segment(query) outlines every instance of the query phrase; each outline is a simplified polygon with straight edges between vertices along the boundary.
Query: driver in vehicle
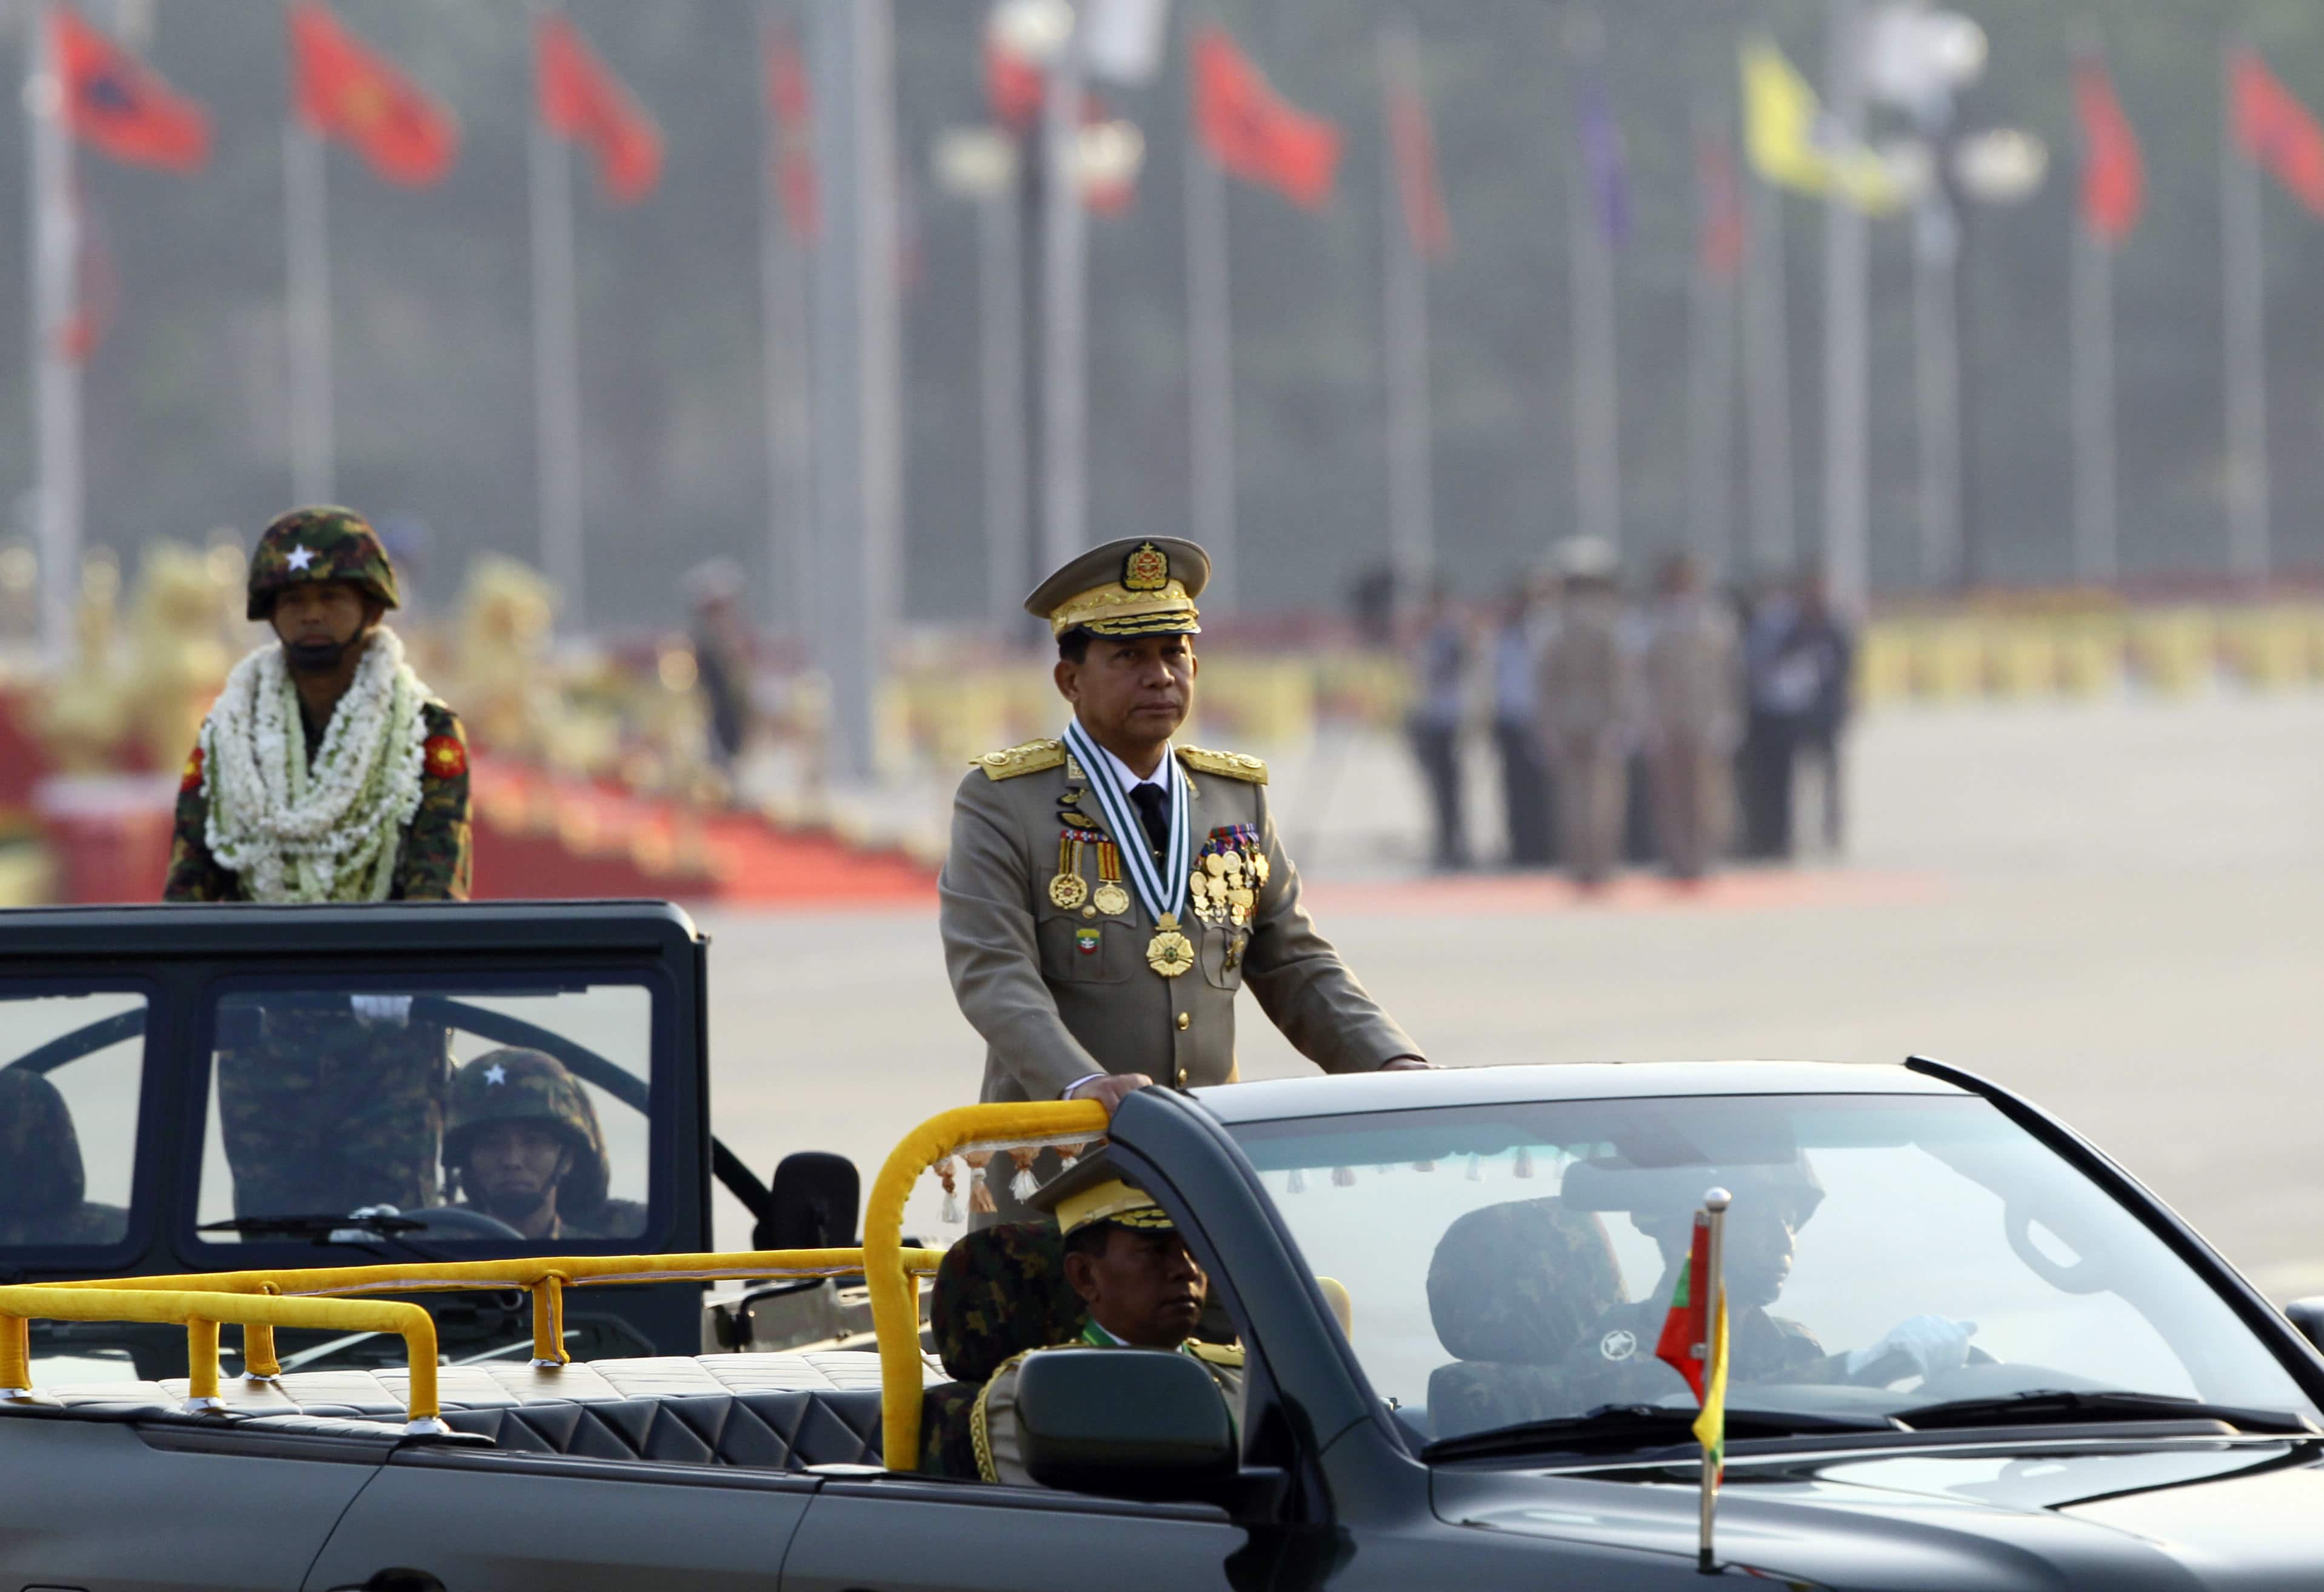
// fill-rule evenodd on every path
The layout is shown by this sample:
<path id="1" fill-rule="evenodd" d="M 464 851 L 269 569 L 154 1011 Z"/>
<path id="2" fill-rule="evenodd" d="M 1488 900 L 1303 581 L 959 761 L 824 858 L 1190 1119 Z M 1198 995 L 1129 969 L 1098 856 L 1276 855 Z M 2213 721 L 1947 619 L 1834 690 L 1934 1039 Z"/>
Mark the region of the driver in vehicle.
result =
<path id="1" fill-rule="evenodd" d="M 1867 1348 L 1828 1355 L 1808 1326 L 1770 1312 L 1793 1269 L 1797 1235 L 1822 1202 L 1824 1189 L 1803 1154 L 1785 1164 L 1728 1168 L 1704 1174 L 1703 1187 L 1721 1182 L 1733 1196 L 1723 1227 L 1722 1269 L 1729 1311 L 1730 1376 L 1735 1384 L 1853 1384 L 1879 1386 L 1911 1374 L 1925 1378 L 1960 1367 L 1976 1325 L 1931 1314 L 1913 1316 Z M 1564 1371 L 1572 1407 L 1578 1412 L 1609 1403 L 1648 1403 L 1684 1389 L 1677 1372 L 1655 1357 L 1655 1348 L 1680 1270 L 1688 1264 L 1695 1213 L 1692 1207 L 1629 1211 L 1634 1225 L 1658 1243 L 1665 1266 L 1661 1279 L 1645 1298 L 1606 1310 L 1569 1355 Z M 1587 1182 L 1592 1164 L 1582 1163 L 1567 1171 L 1569 1182 Z"/>
<path id="2" fill-rule="evenodd" d="M 1078 1162 L 1032 1194 L 1031 1205 L 1056 1217 L 1063 1234 L 1065 1278 L 1086 1308 L 1087 1320 L 1077 1343 L 1100 1349 L 1133 1348 L 1180 1353 L 1198 1360 L 1211 1375 L 1239 1428 L 1244 1355 L 1240 1348 L 1202 1342 L 1191 1337 L 1203 1313 L 1208 1281 L 1168 1216 L 1147 1193 L 1122 1182 L 1102 1149 Z M 1019 1355 L 996 1370 L 975 1402 L 971 1426 L 980 1474 L 985 1481 L 1037 1486 L 1022 1462 L 1014 1401 Z"/>
<path id="3" fill-rule="evenodd" d="M 487 1216 L 525 1239 L 634 1238 L 645 1231 L 647 1209 L 637 1201 L 608 1198 L 610 1165 L 599 1121 L 586 1090 L 559 1061 L 538 1050 L 508 1046 L 483 1054 L 457 1068 L 451 1081 L 442 1155 L 447 1180 L 458 1200 L 452 1209 Z"/>
<path id="4" fill-rule="evenodd" d="M 0 1069 L 0 1247 L 43 1245 L 96 1245 L 118 1243 L 126 1231 L 127 1212 L 122 1209 L 85 1200 L 85 1170 L 78 1136 L 67 1103 L 52 1081 L 28 1068 Z"/>

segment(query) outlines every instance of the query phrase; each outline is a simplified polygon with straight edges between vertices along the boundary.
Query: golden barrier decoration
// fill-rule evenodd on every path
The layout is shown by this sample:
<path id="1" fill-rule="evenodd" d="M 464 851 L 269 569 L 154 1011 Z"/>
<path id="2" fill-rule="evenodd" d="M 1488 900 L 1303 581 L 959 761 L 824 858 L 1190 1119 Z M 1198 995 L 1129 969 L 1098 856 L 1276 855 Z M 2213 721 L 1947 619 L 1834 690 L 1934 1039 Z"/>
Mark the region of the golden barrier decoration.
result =
<path id="1" fill-rule="evenodd" d="M 0 1287 L 0 1400 L 33 1398 L 29 1350 L 29 1321 L 129 1321 L 183 1325 L 188 1330 L 189 1372 L 185 1408 L 194 1413 L 223 1409 L 219 1390 L 218 1328 L 222 1322 L 270 1331 L 276 1326 L 395 1334 L 405 1341 L 409 1372 L 405 1431 L 411 1433 L 448 1431 L 440 1417 L 434 1319 L 420 1306 L 402 1302 L 282 1297 L 259 1293 L 40 1284 Z"/>
<path id="2" fill-rule="evenodd" d="M 563 1343 L 563 1291 L 570 1287 L 678 1281 L 741 1281 L 848 1276 L 866 1273 L 866 1249 L 851 1247 L 811 1250 L 546 1257 L 126 1277 L 25 1285 L 37 1291 L 83 1290 L 125 1293 L 196 1292 L 318 1302 L 353 1295 L 521 1288 L 532 1295 L 533 1366 L 549 1369 L 570 1362 Z M 244 1323 L 244 1376 L 268 1382 L 281 1375 L 270 1321 Z M 891 1265 L 910 1306 L 910 1278 L 936 1270 L 941 1252 L 904 1248 L 893 1244 Z"/>
<path id="3" fill-rule="evenodd" d="M 898 1143 L 875 1179 L 865 1209 L 862 1254 L 881 1368 L 883 1459 L 889 1470 L 918 1469 L 923 1386 L 917 1302 L 909 1257 L 932 1252 L 904 1250 L 901 1238 L 905 1205 L 923 1173 L 946 1156 L 975 1147 L 1056 1146 L 1102 1137 L 1111 1117 L 1102 1101 L 1074 1100 L 972 1105 L 945 1111 L 926 1121 Z"/>

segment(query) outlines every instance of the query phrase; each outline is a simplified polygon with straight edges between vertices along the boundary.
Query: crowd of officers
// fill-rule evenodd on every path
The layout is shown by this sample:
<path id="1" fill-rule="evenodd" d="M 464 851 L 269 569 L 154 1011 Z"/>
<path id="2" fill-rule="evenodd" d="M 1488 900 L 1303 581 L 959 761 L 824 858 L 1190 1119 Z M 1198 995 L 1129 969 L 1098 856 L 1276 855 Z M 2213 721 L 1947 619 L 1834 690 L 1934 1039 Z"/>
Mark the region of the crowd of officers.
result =
<path id="1" fill-rule="evenodd" d="M 1836 853 L 1843 838 L 1840 748 L 1849 713 L 1853 635 L 1830 608 L 1821 579 L 1812 573 L 1729 593 L 1712 590 L 1691 555 L 1667 557 L 1643 600 L 1625 593 L 1614 549 L 1594 538 L 1563 542 L 1546 571 L 1519 582 L 1489 614 L 1464 609 L 1439 587 L 1418 612 L 1413 636 L 1414 699 L 1407 729 L 1433 805 L 1432 864 L 1442 871 L 1472 867 L 1463 754 L 1489 696 L 1489 731 L 1500 773 L 1508 868 L 1563 868 L 1585 888 L 1605 884 L 1625 863 L 1659 867 L 1679 880 L 1699 879 L 1723 858 L 1780 862 L 1795 855 L 1794 812 L 1803 773 L 1818 787 L 1821 846 Z"/>

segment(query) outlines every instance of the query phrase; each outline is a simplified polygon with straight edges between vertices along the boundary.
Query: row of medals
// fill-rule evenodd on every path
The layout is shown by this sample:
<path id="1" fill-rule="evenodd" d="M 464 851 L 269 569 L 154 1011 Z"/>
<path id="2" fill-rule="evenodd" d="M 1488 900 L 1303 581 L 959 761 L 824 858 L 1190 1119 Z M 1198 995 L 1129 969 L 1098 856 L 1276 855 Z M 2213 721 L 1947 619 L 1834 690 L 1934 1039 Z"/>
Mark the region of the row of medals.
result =
<path id="1" fill-rule="evenodd" d="M 1259 888 L 1264 886 L 1269 872 L 1268 860 L 1253 837 L 1231 845 L 1215 841 L 1208 843 L 1192 870 L 1188 887 L 1191 910 L 1205 925 L 1241 926 L 1249 921 Z M 1099 846 L 1102 862 L 1111 844 L 1096 832 L 1068 830 L 1065 837 L 1072 847 L 1073 863 L 1052 878 L 1047 891 L 1054 905 L 1068 912 L 1087 905 L 1109 917 L 1127 913 L 1130 901 L 1128 892 L 1112 879 L 1102 879 L 1093 891 L 1081 874 L 1079 860 L 1084 846 Z M 1164 914 L 1146 951 L 1149 965 L 1165 978 L 1176 978 L 1194 965 L 1194 954 L 1192 943 L 1178 926 L 1175 915 Z"/>

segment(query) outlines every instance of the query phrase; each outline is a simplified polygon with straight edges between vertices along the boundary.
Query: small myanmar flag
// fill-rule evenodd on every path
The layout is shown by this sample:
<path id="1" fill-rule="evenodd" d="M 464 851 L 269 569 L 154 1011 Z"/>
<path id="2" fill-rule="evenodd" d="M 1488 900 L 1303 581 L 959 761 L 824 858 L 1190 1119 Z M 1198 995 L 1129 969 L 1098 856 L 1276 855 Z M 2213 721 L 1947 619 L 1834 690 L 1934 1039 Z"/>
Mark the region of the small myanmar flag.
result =
<path id="1" fill-rule="evenodd" d="M 1728 1379 L 1728 1316 L 1722 1285 L 1715 1312 L 1707 1307 L 1713 1291 L 1709 1276 L 1709 1215 L 1697 1212 L 1688 1262 L 1680 1271 L 1655 1350 L 1656 1357 L 1674 1367 L 1701 1401 L 1701 1413 L 1692 1430 L 1711 1459 L 1714 1473 L 1723 1468 L 1724 1413 Z"/>

